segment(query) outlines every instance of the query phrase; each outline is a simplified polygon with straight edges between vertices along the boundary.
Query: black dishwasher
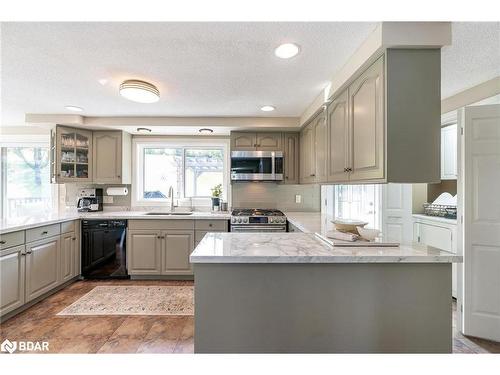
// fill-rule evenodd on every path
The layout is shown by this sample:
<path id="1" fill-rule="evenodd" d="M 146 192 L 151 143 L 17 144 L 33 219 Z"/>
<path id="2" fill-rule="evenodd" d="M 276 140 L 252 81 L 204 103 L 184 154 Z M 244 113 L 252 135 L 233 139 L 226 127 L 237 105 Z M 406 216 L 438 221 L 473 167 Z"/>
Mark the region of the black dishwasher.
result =
<path id="1" fill-rule="evenodd" d="M 125 237 L 127 224 L 126 220 L 82 220 L 82 257 L 81 261 L 82 267 L 82 274 L 84 278 L 90 279 L 129 278 L 126 266 L 126 248 Z"/>

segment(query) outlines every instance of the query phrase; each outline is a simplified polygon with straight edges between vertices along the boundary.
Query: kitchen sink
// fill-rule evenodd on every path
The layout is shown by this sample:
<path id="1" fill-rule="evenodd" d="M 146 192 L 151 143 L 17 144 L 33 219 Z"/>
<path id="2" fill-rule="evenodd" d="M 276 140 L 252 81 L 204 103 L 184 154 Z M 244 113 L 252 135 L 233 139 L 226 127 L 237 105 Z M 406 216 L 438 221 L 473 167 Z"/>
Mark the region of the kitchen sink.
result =
<path id="1" fill-rule="evenodd" d="M 148 212 L 143 215 L 161 216 L 180 216 L 191 215 L 194 213 L 190 212 Z"/>

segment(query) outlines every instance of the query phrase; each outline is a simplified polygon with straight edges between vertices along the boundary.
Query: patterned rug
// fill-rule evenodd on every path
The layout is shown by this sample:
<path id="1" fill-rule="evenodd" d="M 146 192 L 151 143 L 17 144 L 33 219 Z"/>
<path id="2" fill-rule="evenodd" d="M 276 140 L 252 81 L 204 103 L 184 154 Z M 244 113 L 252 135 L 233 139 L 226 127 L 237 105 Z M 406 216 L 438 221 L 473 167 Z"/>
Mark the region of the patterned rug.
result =
<path id="1" fill-rule="evenodd" d="M 193 286 L 97 286 L 72 304 L 56 315 L 194 315 L 194 291 Z"/>

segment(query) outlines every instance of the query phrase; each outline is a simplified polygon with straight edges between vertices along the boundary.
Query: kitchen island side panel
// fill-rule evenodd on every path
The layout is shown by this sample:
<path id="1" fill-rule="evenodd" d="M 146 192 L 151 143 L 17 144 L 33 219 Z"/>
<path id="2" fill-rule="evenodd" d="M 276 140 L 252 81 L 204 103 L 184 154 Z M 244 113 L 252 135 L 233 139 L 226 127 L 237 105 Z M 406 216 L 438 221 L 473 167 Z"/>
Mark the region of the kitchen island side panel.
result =
<path id="1" fill-rule="evenodd" d="M 452 353 L 451 263 L 434 263 L 310 264 L 202 264 L 194 264 L 195 280 L 195 353 Z"/>

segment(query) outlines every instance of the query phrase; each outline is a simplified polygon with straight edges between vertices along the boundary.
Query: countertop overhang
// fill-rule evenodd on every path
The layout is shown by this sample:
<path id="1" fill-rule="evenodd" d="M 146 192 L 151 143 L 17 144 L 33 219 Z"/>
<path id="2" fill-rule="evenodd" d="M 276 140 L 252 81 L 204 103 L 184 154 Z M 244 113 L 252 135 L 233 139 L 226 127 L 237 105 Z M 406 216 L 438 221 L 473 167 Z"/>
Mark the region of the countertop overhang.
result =
<path id="1" fill-rule="evenodd" d="M 346 247 L 332 246 L 321 239 L 317 235 L 309 233 L 208 233 L 203 239 L 190 256 L 190 262 L 195 264 L 234 263 L 384 263 L 461 263 L 463 257 L 428 246 L 417 244 L 400 245 L 399 247 Z"/>

